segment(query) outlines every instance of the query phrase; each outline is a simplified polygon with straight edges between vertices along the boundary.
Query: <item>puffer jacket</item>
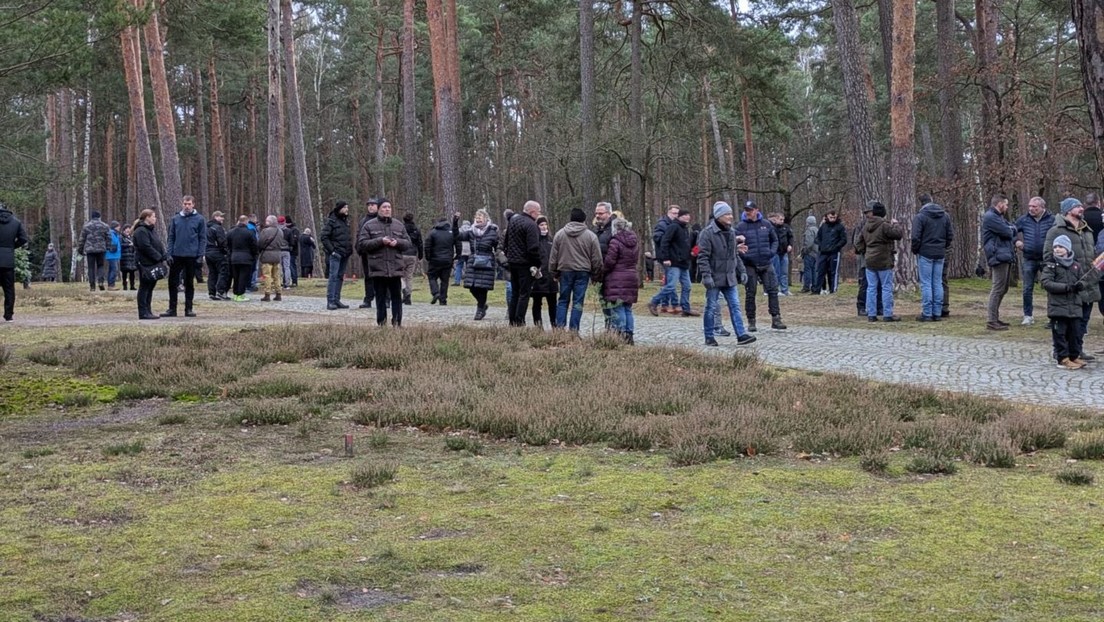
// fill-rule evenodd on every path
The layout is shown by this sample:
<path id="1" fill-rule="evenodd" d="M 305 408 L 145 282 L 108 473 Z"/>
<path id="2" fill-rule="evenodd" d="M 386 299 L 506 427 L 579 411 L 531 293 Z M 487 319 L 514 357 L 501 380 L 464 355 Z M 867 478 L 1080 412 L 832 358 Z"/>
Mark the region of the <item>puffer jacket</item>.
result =
<path id="1" fill-rule="evenodd" d="M 226 240 L 231 265 L 249 265 L 255 263 L 259 250 L 257 239 L 247 224 L 241 224 L 234 227 L 227 233 Z"/>
<path id="2" fill-rule="evenodd" d="M 136 251 L 132 236 L 123 235 L 121 238 L 121 246 L 120 269 L 125 272 L 137 270 L 138 266 L 136 256 Z"/>
<path id="3" fill-rule="evenodd" d="M 206 249 L 207 233 L 205 220 L 196 210 L 186 216 L 182 211 L 173 216 L 168 232 L 167 252 L 174 257 L 185 257 L 196 258 L 204 256 Z"/>
<path id="4" fill-rule="evenodd" d="M 504 249 L 508 263 L 512 266 L 519 267 L 536 267 L 541 265 L 540 244 L 540 231 L 535 219 L 525 213 L 519 213 L 512 218 L 505 234 Z"/>
<path id="5" fill-rule="evenodd" d="M 697 241 L 699 252 L 697 259 L 698 273 L 704 283 L 707 279 L 712 279 L 714 286 L 718 288 L 735 286 L 746 281 L 746 268 L 743 261 L 738 259 L 735 232 L 732 227 L 723 228 L 715 221 L 701 231 Z"/>
<path id="6" fill-rule="evenodd" d="M 468 258 L 463 277 L 463 286 L 470 289 L 481 289 L 494 290 L 496 268 L 494 257 L 498 245 L 499 229 L 494 223 L 488 223 L 482 236 L 476 235 L 475 227 L 471 226 L 461 229 L 458 220 L 453 220 L 453 226 L 454 236 L 462 242 L 471 242 L 471 254 Z M 474 263 L 477 256 L 491 257 L 491 266 L 484 268 L 475 268 Z"/>
<path id="7" fill-rule="evenodd" d="M 830 223 L 826 220 L 822 223 L 818 229 L 817 238 L 817 245 L 819 254 L 831 255 L 840 251 L 846 246 L 847 240 L 847 233 L 846 228 L 842 222 L 837 219 L 835 223 Z"/>
<path id="8" fill-rule="evenodd" d="M 777 255 L 781 257 L 788 254 L 788 249 L 793 246 L 794 240 L 794 232 L 788 224 L 783 223 L 778 225 L 774 225 L 777 238 L 778 238 Z"/>
<path id="9" fill-rule="evenodd" d="M 658 221 L 653 230 L 652 236 L 653 248 L 658 249 L 660 243 L 666 230 L 673 220 L 664 214 Z"/>
<path id="10" fill-rule="evenodd" d="M 554 278 L 559 278 L 560 273 L 572 271 L 588 273 L 595 280 L 599 277 L 602 269 L 602 254 L 598 237 L 581 222 L 569 222 L 556 233 L 552 241 L 549 262 L 549 270 Z"/>
<path id="11" fill-rule="evenodd" d="M 611 215 L 609 219 L 604 225 L 595 225 L 594 232 L 598 238 L 601 251 L 604 256 L 608 249 L 609 243 L 613 236 L 613 231 L 612 226 L 616 216 Z"/>
<path id="12" fill-rule="evenodd" d="M 403 277 L 404 265 L 403 255 L 413 247 L 406 228 L 402 221 L 391 218 L 379 217 L 367 221 L 358 236 L 357 252 L 366 256 L 369 278 L 385 278 Z M 383 241 L 384 236 L 397 240 L 397 245 L 393 247 L 385 245 Z"/>
<path id="13" fill-rule="evenodd" d="M 624 229 L 613 235 L 603 261 L 602 298 L 608 301 L 631 305 L 638 301 L 639 279 L 637 268 L 639 253 L 638 236 L 630 229 Z"/>
<path id="14" fill-rule="evenodd" d="M 1082 263 L 1086 270 L 1095 256 L 1092 229 L 1083 219 L 1076 226 L 1065 217 L 1058 217 L 1055 225 L 1047 234 L 1044 249 L 1044 262 L 1054 262 L 1053 249 L 1054 240 L 1060 235 L 1066 235 L 1071 240 L 1074 260 Z M 1101 275 L 1093 269 L 1085 275 L 1086 288 L 1082 293 L 1084 303 L 1089 304 L 1099 301 L 1101 296 L 1098 284 Z"/>
<path id="15" fill-rule="evenodd" d="M 943 207 L 934 203 L 924 204 L 913 220 L 910 241 L 910 247 L 913 254 L 932 260 L 945 259 L 947 250 L 953 241 L 953 229 L 951 221 Z"/>
<path id="16" fill-rule="evenodd" d="M 316 245 L 312 237 L 305 235 L 301 235 L 299 241 L 299 260 L 301 269 L 309 267 L 313 268 Z"/>
<path id="17" fill-rule="evenodd" d="M 42 277 L 45 279 L 55 279 L 59 278 L 60 260 L 56 250 L 48 250 L 45 255 L 42 267 Z M 2 244 L 0 246 L 0 255 L 4 252 Z M 1 262 L 0 267 L 4 267 Z"/>
<path id="18" fill-rule="evenodd" d="M 121 260 L 121 234 L 113 229 L 110 232 L 110 240 L 108 248 L 105 254 L 105 260 L 111 261 L 114 260 Z"/>
<path id="19" fill-rule="evenodd" d="M 260 253 L 260 260 L 262 264 L 279 264 L 281 261 L 281 253 L 287 250 L 287 243 L 283 233 L 278 226 L 267 226 L 261 230 L 257 243 Z"/>
<path id="20" fill-rule="evenodd" d="M 288 245 L 288 251 L 291 255 L 293 259 L 297 257 L 299 253 L 300 238 L 301 236 L 299 229 L 293 224 L 295 223 L 288 222 L 283 233 Z"/>
<path id="21" fill-rule="evenodd" d="M 865 256 L 865 267 L 871 270 L 879 271 L 892 269 L 895 263 L 894 256 L 895 242 L 903 238 L 903 230 L 897 225 L 892 224 L 881 217 L 871 215 L 867 217 L 866 221 L 855 242 L 855 253 Z"/>
<path id="22" fill-rule="evenodd" d="M 542 276 L 533 283 L 532 292 L 536 294 L 549 294 L 557 291 L 550 269 L 550 260 L 552 244 L 552 236 L 541 233 L 539 241 L 541 260 L 540 268 Z"/>
<path id="23" fill-rule="evenodd" d="M 402 253 L 407 256 L 415 256 L 420 260 L 424 258 L 424 247 L 422 235 L 415 222 L 403 222 L 403 224 L 411 244 L 410 248 L 407 249 Z"/>
<path id="24" fill-rule="evenodd" d="M 29 241 L 26 231 L 21 222 L 10 210 L 0 206 L 0 268 L 6 268 L 11 269 L 15 267 L 15 249 L 25 246 Z"/>
<path id="25" fill-rule="evenodd" d="M 352 237 L 348 215 L 341 215 L 338 208 L 334 208 L 327 218 L 320 235 L 320 241 L 327 256 L 336 253 L 342 257 L 348 257 L 353 253 Z"/>
<path id="26" fill-rule="evenodd" d="M 1014 240 L 1016 232 L 1015 226 L 1007 221 L 1004 216 L 993 209 L 989 209 L 982 218 L 981 231 L 982 247 L 989 266 L 994 266 L 1006 263 L 1011 263 L 1014 259 Z"/>
<path id="27" fill-rule="evenodd" d="M 110 243 L 110 227 L 99 218 L 90 219 L 84 226 L 78 240 L 78 254 L 84 255 L 91 254 L 106 253 Z"/>
<path id="28" fill-rule="evenodd" d="M 222 224 L 213 219 L 207 222 L 207 242 L 205 252 L 206 257 L 223 258 L 228 254 L 226 232 Z"/>
<path id="29" fill-rule="evenodd" d="M 140 223 L 133 229 L 133 238 L 137 262 L 141 266 L 149 267 L 157 265 L 167 258 L 164 247 L 160 238 L 148 224 Z"/>
<path id="30" fill-rule="evenodd" d="M 748 248 L 747 252 L 740 255 L 743 262 L 750 266 L 768 266 L 778 253 L 779 240 L 774 225 L 760 214 L 756 221 L 741 220 L 735 227 L 736 235 L 742 235 Z"/>
<path id="31" fill-rule="evenodd" d="M 1069 266 L 1065 266 L 1055 258 L 1045 263 L 1040 280 L 1042 287 L 1048 292 L 1047 313 L 1048 318 L 1082 318 L 1083 304 L 1090 304 L 1086 301 L 1088 289 L 1098 289 L 1094 286 L 1085 285 L 1081 292 L 1075 292 L 1072 288 L 1076 283 L 1084 278 L 1086 271 L 1082 266 L 1082 260 L 1075 255 Z"/>
<path id="32" fill-rule="evenodd" d="M 455 256 L 455 241 L 450 224 L 445 220 L 441 220 L 431 230 L 425 241 L 424 254 L 430 267 L 440 269 L 451 265 Z"/>
<path id="33" fill-rule="evenodd" d="M 1030 260 L 1043 260 L 1044 246 L 1047 232 L 1055 225 L 1055 216 L 1048 212 L 1044 212 L 1041 217 L 1037 220 L 1029 214 L 1025 214 L 1016 221 L 1015 226 L 1023 244 L 1023 258 Z"/>
<path id="34" fill-rule="evenodd" d="M 657 252 L 656 260 L 660 262 L 669 261 L 672 267 L 683 269 L 689 269 L 691 261 L 691 243 L 688 225 L 679 221 L 675 221 L 668 226 Z M 603 249 L 603 256 L 607 252 Z M 601 235 L 599 241 L 601 245 Z"/>

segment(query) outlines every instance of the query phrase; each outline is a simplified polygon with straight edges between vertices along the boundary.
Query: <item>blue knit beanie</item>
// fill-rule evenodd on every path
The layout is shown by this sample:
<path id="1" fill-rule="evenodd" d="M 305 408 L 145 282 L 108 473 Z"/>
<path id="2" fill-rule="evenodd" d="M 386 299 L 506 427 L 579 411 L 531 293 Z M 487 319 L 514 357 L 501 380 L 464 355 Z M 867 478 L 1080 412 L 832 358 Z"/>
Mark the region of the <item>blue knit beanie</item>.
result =
<path id="1" fill-rule="evenodd" d="M 1069 212 L 1076 207 L 1083 205 L 1078 199 L 1073 197 L 1069 197 L 1060 202 L 1060 214 L 1063 216 L 1068 215 Z"/>

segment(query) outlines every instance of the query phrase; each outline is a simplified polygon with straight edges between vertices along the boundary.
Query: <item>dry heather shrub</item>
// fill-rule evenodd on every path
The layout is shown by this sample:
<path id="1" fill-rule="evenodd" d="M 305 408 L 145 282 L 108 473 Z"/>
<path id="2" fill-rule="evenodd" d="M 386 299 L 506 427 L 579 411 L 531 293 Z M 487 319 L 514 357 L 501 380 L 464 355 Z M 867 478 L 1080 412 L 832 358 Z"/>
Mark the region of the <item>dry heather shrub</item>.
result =
<path id="1" fill-rule="evenodd" d="M 280 398 L 297 396 L 309 391 L 311 387 L 305 383 L 286 376 L 240 382 L 228 389 L 226 393 L 227 397 L 236 398 L 252 397 L 267 398 Z"/>
<path id="2" fill-rule="evenodd" d="M 1097 460 L 1104 459 L 1104 430 L 1093 430 L 1091 431 L 1079 433 L 1070 438 L 1067 444 L 1067 449 L 1071 458 L 1082 460 Z"/>
<path id="3" fill-rule="evenodd" d="M 974 440 L 970 452 L 971 459 L 976 463 L 993 468 L 1014 468 L 1016 452 L 1012 438 L 998 426 L 988 426 Z"/>
<path id="4" fill-rule="evenodd" d="M 1011 414 L 1002 420 L 1003 427 L 1007 432 L 1016 448 L 1022 452 L 1027 452 L 1055 448 L 1060 448 L 1065 445 L 1068 432 L 1068 424 L 1052 414 L 1046 413 L 1034 413 L 1030 414 L 1021 412 Z"/>

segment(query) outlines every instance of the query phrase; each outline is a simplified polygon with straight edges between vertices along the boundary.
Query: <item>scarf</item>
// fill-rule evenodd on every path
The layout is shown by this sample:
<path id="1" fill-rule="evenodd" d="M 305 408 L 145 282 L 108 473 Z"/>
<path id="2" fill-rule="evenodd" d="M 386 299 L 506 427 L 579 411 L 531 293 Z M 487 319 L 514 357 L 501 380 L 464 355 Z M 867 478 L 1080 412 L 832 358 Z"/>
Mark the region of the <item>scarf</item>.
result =
<path id="1" fill-rule="evenodd" d="M 478 238 L 483 236 L 492 224 L 490 221 L 488 221 L 481 225 L 477 224 L 472 225 L 471 230 L 473 234 Z"/>

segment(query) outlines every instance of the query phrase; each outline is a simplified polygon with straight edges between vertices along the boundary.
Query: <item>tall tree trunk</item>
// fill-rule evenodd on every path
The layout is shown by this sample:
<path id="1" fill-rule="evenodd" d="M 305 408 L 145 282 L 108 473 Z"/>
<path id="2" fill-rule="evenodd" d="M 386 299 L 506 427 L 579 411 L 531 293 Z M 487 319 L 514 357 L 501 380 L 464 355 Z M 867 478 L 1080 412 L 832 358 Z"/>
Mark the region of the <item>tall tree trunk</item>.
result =
<path id="1" fill-rule="evenodd" d="M 745 165 L 748 181 L 748 187 L 754 190 L 757 186 L 758 177 L 756 163 L 749 99 L 745 92 L 741 97 L 741 113 L 744 136 L 745 160 Z M 730 161 L 734 156 L 730 149 L 729 157 Z M 749 199 L 754 193 L 749 191 Z M 734 166 L 731 172 L 735 172 Z"/>
<path id="2" fill-rule="evenodd" d="M 1088 111 L 1091 124 L 1097 163 L 1098 183 L 1104 183 L 1104 179 L 1098 176 L 1104 169 L 1104 10 L 1096 0 L 1072 0 L 1072 14 L 1079 46 L 1081 75 L 1088 102 Z"/>
<path id="3" fill-rule="evenodd" d="M 936 0 L 937 56 L 942 157 L 943 196 L 935 199 L 948 210 L 955 230 L 955 237 L 944 267 L 951 278 L 967 277 L 972 269 L 977 247 L 977 225 L 976 210 L 968 195 L 968 184 L 963 166 L 963 154 L 962 125 L 959 110 L 954 72 L 958 57 L 959 44 L 956 40 L 955 9 L 954 0 Z"/>
<path id="4" fill-rule="evenodd" d="M 416 66 L 415 49 L 414 10 L 415 0 L 403 0 L 403 18 L 401 70 L 403 175 L 404 199 L 411 209 L 416 209 L 420 201 L 419 158 L 418 154 L 415 70 Z"/>
<path id="5" fill-rule="evenodd" d="M 199 171 L 199 203 L 205 210 L 214 211 L 210 191 L 210 172 L 207 149 L 207 140 L 206 117 L 203 102 L 202 70 L 197 66 L 193 71 L 193 93 L 195 102 L 194 123 L 197 154 L 197 167 Z"/>
<path id="6" fill-rule="evenodd" d="M 61 213 L 66 214 L 69 227 L 69 244 L 71 251 L 69 280 L 76 281 L 81 272 L 78 268 L 82 258 L 78 253 L 77 240 L 78 230 L 76 208 L 76 199 L 73 186 L 73 181 L 75 158 L 75 149 L 73 129 L 74 119 L 74 106 L 72 90 L 64 86 L 57 94 L 57 132 L 58 136 L 57 147 Z M 90 214 L 84 213 L 84 219 L 88 218 Z"/>
<path id="7" fill-rule="evenodd" d="M 581 175 L 582 203 L 587 209 L 596 204 L 595 190 L 594 186 L 595 162 L 593 141 L 595 133 L 595 52 L 594 29 L 594 0 L 579 0 L 581 107 Z"/>
<path id="8" fill-rule="evenodd" d="M 84 117 L 81 162 L 82 179 L 81 184 L 81 196 L 83 213 L 88 214 L 92 210 L 91 195 L 90 154 L 91 150 L 93 117 L 93 103 L 90 90 L 86 90 L 84 97 Z M 102 211 L 105 215 L 110 214 L 112 218 L 118 219 L 122 216 L 113 205 L 106 205 Z"/>
<path id="9" fill-rule="evenodd" d="M 141 203 L 138 196 L 137 169 L 137 144 L 136 131 L 133 117 L 128 116 L 127 122 L 128 133 L 126 167 L 124 173 L 124 178 L 126 189 L 126 208 L 129 219 L 132 215 L 135 220 L 142 208 L 138 207 Z"/>
<path id="10" fill-rule="evenodd" d="M 370 167 L 369 153 L 366 142 L 366 138 L 361 118 L 361 110 L 359 93 L 355 92 L 351 95 L 350 104 L 354 136 L 354 143 L 358 149 L 355 158 L 359 172 L 356 181 L 362 195 L 365 199 L 375 194 L 371 188 L 375 182 Z"/>
<path id="11" fill-rule="evenodd" d="M 858 22 L 852 0 L 832 0 L 833 13 L 843 76 L 843 85 L 848 116 L 852 157 L 859 190 L 860 206 L 868 201 L 882 199 L 882 179 L 865 85 L 863 53 L 859 37 Z M 908 82 L 911 96 L 912 73 L 910 67 Z M 912 127 L 909 128 L 909 144 L 911 149 Z M 909 115 L 911 115 L 911 99 L 909 105 Z M 894 99 L 892 105 L 898 104 Z"/>
<path id="12" fill-rule="evenodd" d="M 132 220 L 130 211 L 127 210 L 125 205 L 118 205 L 116 201 L 116 176 L 115 165 L 116 133 L 115 114 L 109 114 L 105 135 L 103 152 L 104 190 L 104 205 L 123 214 L 121 219 L 125 222 Z"/>
<path id="13" fill-rule="evenodd" d="M 981 92 L 980 173 L 983 194 L 987 197 L 1002 190 L 1006 173 L 1003 166 L 1003 145 L 999 74 L 1000 70 L 997 46 L 998 13 L 995 0 L 975 0 L 976 23 L 975 27 L 978 80 Z"/>
<path id="14" fill-rule="evenodd" d="M 892 82 L 892 48 L 893 26 L 893 0 L 878 0 L 878 8 L 880 40 L 883 58 L 884 70 L 887 88 L 891 88 Z"/>
<path id="15" fill-rule="evenodd" d="M 384 43 L 385 27 L 382 19 L 377 28 L 375 59 L 375 71 L 373 83 L 374 95 L 373 143 L 374 151 L 373 163 L 379 182 L 379 192 L 387 194 L 385 166 L 386 144 L 384 129 Z M 382 11 L 379 0 L 376 1 L 377 11 Z M 410 210 L 410 205 L 404 207 Z"/>
<path id="16" fill-rule="evenodd" d="M 629 113 L 630 133 L 632 144 L 632 167 L 638 186 L 635 198 L 640 210 L 641 216 L 646 210 L 647 172 L 645 162 L 645 137 L 643 125 L 643 116 L 642 93 L 643 83 L 642 38 L 643 5 L 646 0 L 633 0 L 632 19 L 630 28 L 631 60 Z"/>
<path id="17" fill-rule="evenodd" d="M 282 32 L 288 120 L 293 156 L 293 167 L 296 179 L 297 200 L 295 220 L 301 228 L 307 227 L 316 229 L 311 199 L 309 174 L 307 166 L 294 43 L 294 34 L 292 24 L 292 9 L 290 0 L 281 0 Z"/>
<path id="18" fill-rule="evenodd" d="M 716 107 L 711 91 L 709 77 L 705 76 L 703 80 L 703 88 L 707 103 L 718 169 L 718 185 L 723 188 L 722 192 L 725 202 L 733 204 L 730 187 L 730 181 L 726 167 L 726 159 L 717 116 Z"/>
<path id="19" fill-rule="evenodd" d="M 459 135 L 460 101 L 459 65 L 455 0 L 427 0 L 427 20 L 429 25 L 431 61 L 434 84 L 439 172 L 443 198 L 442 214 L 447 216 L 460 211 L 462 191 L 460 173 L 460 139 Z"/>
<path id="20" fill-rule="evenodd" d="M 220 211 L 229 212 L 231 208 L 231 200 L 226 157 L 226 144 L 223 137 L 223 123 L 221 117 L 218 83 L 214 55 L 208 59 L 208 77 L 210 93 L 211 124 L 211 141 L 215 167 L 215 175 L 217 179 L 217 206 Z M 255 147 L 251 149 L 251 153 L 255 152 Z"/>
<path id="21" fill-rule="evenodd" d="M 131 26 L 122 30 L 121 37 L 123 63 L 129 98 L 129 108 L 135 135 L 135 159 L 137 178 L 137 212 L 148 208 L 158 211 L 158 221 L 157 230 L 163 235 L 165 231 L 167 211 L 161 201 L 160 193 L 156 180 L 156 174 L 145 116 L 144 89 L 141 68 L 141 53 L 137 27 Z"/>
<path id="22" fill-rule="evenodd" d="M 892 214 L 899 217 L 906 231 L 904 240 L 908 238 L 912 214 L 915 210 L 916 184 L 916 166 L 914 144 L 914 128 L 915 124 L 913 102 L 914 96 L 915 34 L 915 0 L 894 0 L 893 29 L 892 87 L 890 94 L 891 140 Z M 916 283 L 916 263 L 908 245 L 902 245 L 897 265 L 897 276 L 899 284 L 910 287 Z"/>
<path id="23" fill-rule="evenodd" d="M 268 0 L 267 30 L 268 34 L 268 69 L 267 114 L 268 118 L 266 194 L 265 207 L 268 214 L 278 214 L 283 212 L 283 188 L 284 180 L 283 157 L 283 131 L 282 108 L 280 27 L 281 23 L 280 0 Z"/>
<path id="24" fill-rule="evenodd" d="M 164 198 L 168 214 L 174 213 L 182 204 L 183 195 L 175 128 L 175 115 L 170 97 L 164 61 L 164 54 L 158 11 L 155 3 L 144 29 L 152 91 L 154 96 L 154 104 L 161 158 Z M 135 0 L 137 7 L 142 0 Z"/>

